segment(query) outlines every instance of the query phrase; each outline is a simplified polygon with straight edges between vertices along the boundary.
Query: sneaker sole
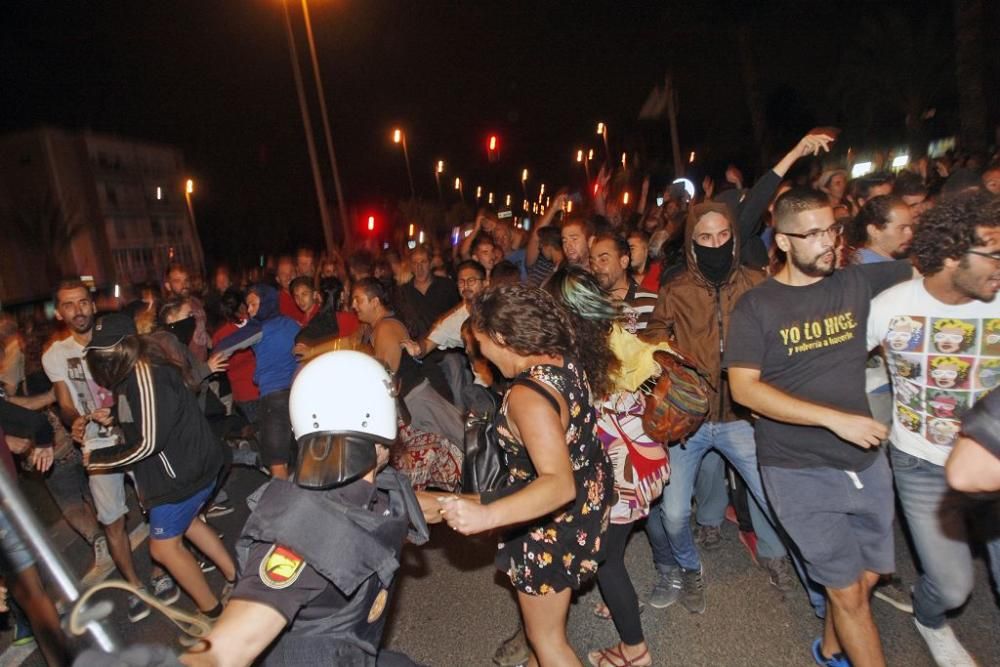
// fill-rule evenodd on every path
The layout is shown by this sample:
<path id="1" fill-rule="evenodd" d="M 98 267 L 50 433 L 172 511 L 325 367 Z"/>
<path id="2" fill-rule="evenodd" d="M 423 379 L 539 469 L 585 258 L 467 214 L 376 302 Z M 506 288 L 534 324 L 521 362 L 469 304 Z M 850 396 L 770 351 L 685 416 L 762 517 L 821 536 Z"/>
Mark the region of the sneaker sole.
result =
<path id="1" fill-rule="evenodd" d="M 154 595 L 159 603 L 166 605 L 171 605 L 175 603 L 179 600 L 180 596 L 179 589 L 175 586 L 173 590 L 173 594 L 168 598 L 164 598 Z"/>
<path id="2" fill-rule="evenodd" d="M 664 609 L 674 605 L 679 601 L 675 600 L 663 604 L 659 604 L 655 603 L 650 600 L 646 602 L 651 607 L 657 609 Z"/>
<path id="3" fill-rule="evenodd" d="M 912 605 L 895 599 L 876 590 L 873 595 L 876 598 L 890 605 L 898 610 L 908 614 L 913 614 L 913 610 Z"/>
<path id="4" fill-rule="evenodd" d="M 135 623 L 144 619 L 148 617 L 151 612 L 148 606 L 145 610 L 136 615 L 129 614 L 128 618 L 131 623 Z"/>

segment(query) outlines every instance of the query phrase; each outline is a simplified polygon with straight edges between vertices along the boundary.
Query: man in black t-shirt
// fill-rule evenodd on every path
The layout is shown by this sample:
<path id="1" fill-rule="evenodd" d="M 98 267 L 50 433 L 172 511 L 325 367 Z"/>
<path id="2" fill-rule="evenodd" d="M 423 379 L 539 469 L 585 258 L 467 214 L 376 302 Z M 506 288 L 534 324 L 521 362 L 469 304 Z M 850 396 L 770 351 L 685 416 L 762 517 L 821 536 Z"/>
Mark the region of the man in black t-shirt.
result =
<path id="1" fill-rule="evenodd" d="M 906 261 L 859 265 L 835 272 L 835 248 L 841 229 L 825 196 L 810 190 L 793 190 L 780 197 L 775 206 L 775 241 L 788 260 L 777 274 L 743 296 L 731 315 L 725 355 L 733 398 L 758 414 L 755 437 L 764 485 L 778 519 L 802 553 L 810 578 L 826 587 L 830 608 L 823 637 L 812 644 L 813 658 L 821 665 L 848 664 L 841 651 L 856 665 L 884 665 L 884 656 L 869 606 L 870 592 L 881 574 L 894 570 L 892 481 L 886 457 L 879 447 L 889 430 L 870 416 L 865 394 L 866 322 L 872 297 L 884 289 L 913 275 Z"/>

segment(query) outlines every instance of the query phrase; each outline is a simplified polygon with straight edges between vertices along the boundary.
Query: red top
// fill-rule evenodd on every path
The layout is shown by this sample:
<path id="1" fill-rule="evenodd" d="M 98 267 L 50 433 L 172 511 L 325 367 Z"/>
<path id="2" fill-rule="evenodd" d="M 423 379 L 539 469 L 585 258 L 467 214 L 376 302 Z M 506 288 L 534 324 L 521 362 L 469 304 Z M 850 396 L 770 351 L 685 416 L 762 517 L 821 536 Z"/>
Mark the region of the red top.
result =
<path id="1" fill-rule="evenodd" d="M 305 314 L 298 307 L 295 302 L 293 297 L 290 292 L 284 289 L 279 289 L 279 312 L 297 322 L 300 326 L 304 325 L 307 321 Z"/>
<path id="2" fill-rule="evenodd" d="M 360 325 L 359 321 L 356 314 L 352 312 L 338 311 L 336 315 L 339 331 L 339 335 L 342 337 L 351 335 L 357 331 Z"/>
<path id="3" fill-rule="evenodd" d="M 233 400 L 240 402 L 255 401 L 259 396 L 259 390 L 253 379 L 255 371 L 256 359 L 254 353 L 249 349 L 244 349 L 236 352 L 230 357 L 226 374 L 232 388 Z M 214 346 L 227 336 L 239 330 L 236 325 L 230 322 L 225 322 L 215 333 L 212 338 Z"/>
<path id="4" fill-rule="evenodd" d="M 660 261 L 653 261 L 649 263 L 647 272 L 640 284 L 640 287 L 655 294 L 658 293 L 660 285 L 659 285 L 662 267 Z"/>

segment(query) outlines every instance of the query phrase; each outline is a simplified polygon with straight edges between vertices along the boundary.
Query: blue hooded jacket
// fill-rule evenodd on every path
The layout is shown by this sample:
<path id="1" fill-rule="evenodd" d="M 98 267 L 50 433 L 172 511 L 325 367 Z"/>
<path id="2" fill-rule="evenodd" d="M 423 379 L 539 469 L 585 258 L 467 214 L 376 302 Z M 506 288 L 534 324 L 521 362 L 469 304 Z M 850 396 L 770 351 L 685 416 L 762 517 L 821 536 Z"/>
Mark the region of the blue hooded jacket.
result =
<path id="1" fill-rule="evenodd" d="M 249 290 L 259 297 L 260 304 L 257 314 L 239 330 L 218 342 L 217 350 L 235 351 L 251 346 L 256 356 L 256 367 L 254 379 L 262 396 L 288 389 L 291 385 L 298 363 L 293 353 L 295 338 L 299 331 L 299 325 L 293 320 L 279 313 L 278 291 L 267 284 L 256 284 Z"/>

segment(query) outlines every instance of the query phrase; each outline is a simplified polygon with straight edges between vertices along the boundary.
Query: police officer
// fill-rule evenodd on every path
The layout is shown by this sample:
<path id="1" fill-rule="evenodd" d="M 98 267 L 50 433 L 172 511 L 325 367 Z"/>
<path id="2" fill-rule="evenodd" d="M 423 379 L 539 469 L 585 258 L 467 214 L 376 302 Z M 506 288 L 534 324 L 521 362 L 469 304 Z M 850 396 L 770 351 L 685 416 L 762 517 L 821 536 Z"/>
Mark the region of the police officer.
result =
<path id="1" fill-rule="evenodd" d="M 241 573 L 229 604 L 202 646 L 195 648 L 181 659 L 187 665 L 247 665 L 266 652 L 265 665 L 358 665 L 412 664 L 403 656 L 378 652 L 403 542 L 424 543 L 428 538 L 428 529 L 408 479 L 388 466 L 388 447 L 397 436 L 396 407 L 390 376 L 375 359 L 355 351 L 336 351 L 319 356 L 304 367 L 293 382 L 289 401 L 291 421 L 300 448 L 293 482 L 273 479 L 250 497 L 252 511 L 237 546 Z"/>

